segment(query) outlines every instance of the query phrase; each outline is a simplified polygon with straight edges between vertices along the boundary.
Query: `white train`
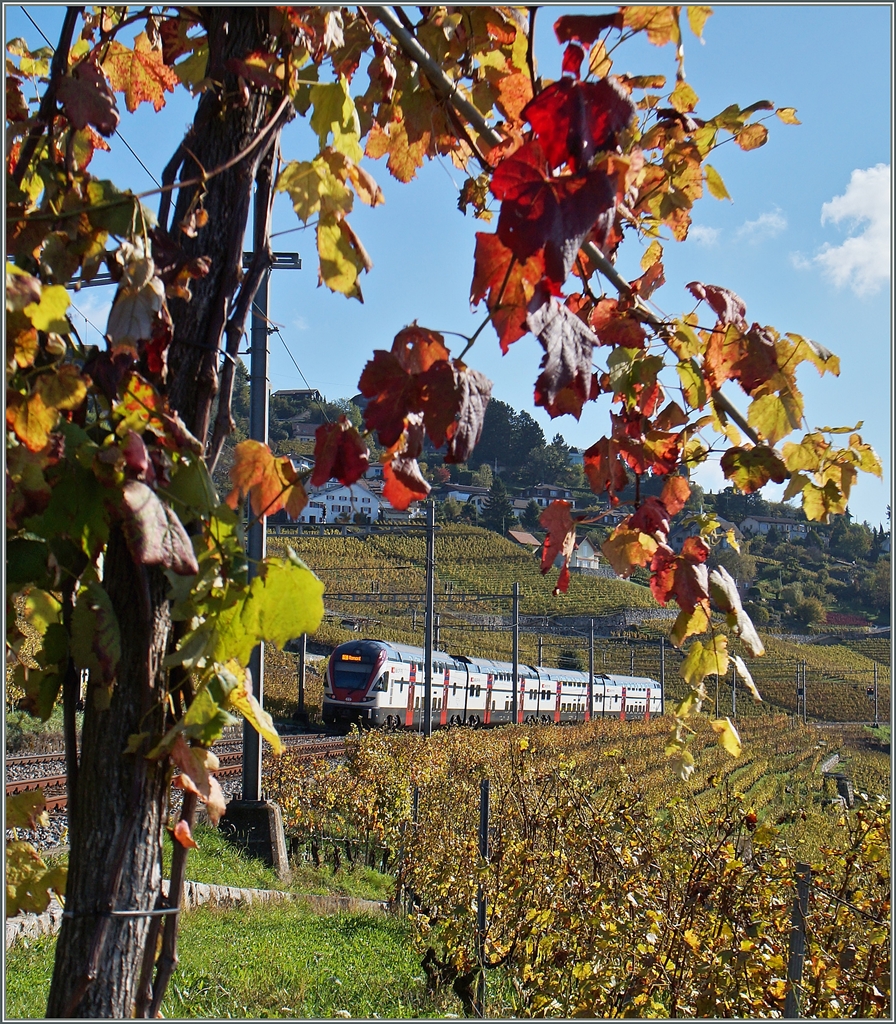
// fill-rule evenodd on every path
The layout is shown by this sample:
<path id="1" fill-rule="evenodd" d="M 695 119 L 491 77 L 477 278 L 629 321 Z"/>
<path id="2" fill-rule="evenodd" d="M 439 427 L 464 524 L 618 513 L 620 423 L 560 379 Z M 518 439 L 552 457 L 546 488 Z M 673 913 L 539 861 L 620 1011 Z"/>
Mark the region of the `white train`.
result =
<path id="1" fill-rule="evenodd" d="M 424 712 L 424 652 L 422 648 L 371 639 L 350 641 L 335 648 L 329 660 L 323 699 L 323 719 L 326 724 L 347 726 L 353 722 L 367 727 L 416 728 L 422 724 Z M 590 688 L 588 672 L 518 665 L 517 723 L 545 723 L 580 722 L 602 717 L 647 719 L 664 711 L 662 685 L 652 678 L 595 673 Z M 454 725 L 483 726 L 506 724 L 513 720 L 513 664 L 434 651 L 432 658 L 432 728 Z"/>

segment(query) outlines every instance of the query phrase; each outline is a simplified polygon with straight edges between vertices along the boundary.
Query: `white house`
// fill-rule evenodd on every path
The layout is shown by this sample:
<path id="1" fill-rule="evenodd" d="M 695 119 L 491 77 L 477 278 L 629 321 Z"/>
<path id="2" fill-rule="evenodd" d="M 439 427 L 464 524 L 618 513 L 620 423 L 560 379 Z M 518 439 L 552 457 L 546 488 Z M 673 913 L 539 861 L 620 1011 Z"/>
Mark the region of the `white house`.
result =
<path id="1" fill-rule="evenodd" d="M 463 505 L 469 501 L 475 508 L 478 513 L 482 513 L 489 494 L 489 488 L 472 485 L 464 485 L 450 484 L 445 491 L 445 499 L 451 498 Z"/>
<path id="2" fill-rule="evenodd" d="M 358 513 L 364 513 L 371 523 L 377 521 L 383 502 L 362 479 L 351 485 L 342 484 L 337 481 L 331 481 L 320 488 L 310 488 L 308 492 L 309 502 L 303 510 L 297 521 L 304 523 L 335 523 L 342 515 L 351 518 Z"/>
<path id="3" fill-rule="evenodd" d="M 789 541 L 805 539 L 811 528 L 810 522 L 774 517 L 750 516 L 741 521 L 740 528 L 744 535 L 754 536 L 758 535 L 765 536 L 773 529 L 781 536 Z"/>
<path id="4" fill-rule="evenodd" d="M 569 569 L 574 570 L 597 570 L 600 565 L 600 550 L 588 537 L 584 537 L 577 543 L 569 561 Z"/>

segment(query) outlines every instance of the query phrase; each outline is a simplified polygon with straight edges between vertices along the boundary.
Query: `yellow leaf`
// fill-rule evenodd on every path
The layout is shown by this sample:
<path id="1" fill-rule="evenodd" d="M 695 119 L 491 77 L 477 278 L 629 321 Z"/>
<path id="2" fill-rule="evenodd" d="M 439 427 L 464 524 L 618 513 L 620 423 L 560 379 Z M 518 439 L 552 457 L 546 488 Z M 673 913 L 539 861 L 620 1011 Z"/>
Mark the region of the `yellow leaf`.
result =
<path id="1" fill-rule="evenodd" d="M 321 219 L 317 225 L 317 240 L 320 262 L 319 273 L 320 281 L 333 291 L 339 292 L 349 297 L 364 301 L 358 278 L 364 263 L 343 231 L 339 221 Z"/>
<path id="2" fill-rule="evenodd" d="M 727 199 L 731 201 L 731 197 L 728 192 L 721 176 L 717 170 L 709 164 L 705 164 L 704 169 L 707 186 L 710 193 L 714 198 L 721 200 Z"/>
<path id="3" fill-rule="evenodd" d="M 702 35 L 704 26 L 708 17 L 713 14 L 712 8 L 707 6 L 695 5 L 689 5 L 686 7 L 689 26 L 696 37 L 702 41 Z"/>
<path id="4" fill-rule="evenodd" d="M 647 248 L 642 257 L 640 263 L 641 269 L 645 272 L 662 259 L 663 253 L 663 247 L 658 241 L 654 240 Z"/>
<path id="5" fill-rule="evenodd" d="M 725 719 L 713 720 L 709 723 L 718 736 L 720 745 L 733 757 L 738 757 L 742 751 L 741 742 L 736 728 L 727 716 Z"/>
<path id="6" fill-rule="evenodd" d="M 698 102 L 699 98 L 696 93 L 690 85 L 684 81 L 679 81 L 669 97 L 669 102 L 672 107 L 680 113 L 686 113 L 694 110 Z"/>
<path id="7" fill-rule="evenodd" d="M 39 302 L 33 302 L 24 307 L 23 313 L 31 320 L 34 327 L 39 330 L 61 334 L 68 334 L 71 328 L 66 318 L 65 314 L 70 304 L 70 299 L 64 286 L 59 285 L 43 286 Z"/>
<path id="8" fill-rule="evenodd" d="M 696 933 L 692 929 L 687 929 L 683 935 L 684 940 L 691 949 L 696 953 L 700 947 L 700 940 Z"/>
<path id="9" fill-rule="evenodd" d="M 738 146 L 745 151 L 749 151 L 760 147 L 766 143 L 768 136 L 768 130 L 764 125 L 758 124 L 749 124 L 735 133 L 735 140 Z"/>
<path id="10" fill-rule="evenodd" d="M 87 395 L 87 385 L 74 365 L 65 365 L 60 367 L 52 374 L 43 374 L 39 378 L 36 386 L 36 390 L 47 407 L 54 407 L 59 410 L 73 410 L 79 408 Z"/>
<path id="11" fill-rule="evenodd" d="M 698 604 L 691 613 L 680 611 L 673 625 L 670 635 L 670 642 L 677 647 L 681 647 L 685 640 L 690 636 L 702 634 L 709 628 L 710 620 L 709 614 L 703 606 Z"/>
<path id="12" fill-rule="evenodd" d="M 235 688 L 229 695 L 227 703 L 229 707 L 239 711 L 261 736 L 269 742 L 275 754 L 279 755 L 282 751 L 283 745 L 269 713 L 262 708 L 246 684 Z M 246 670 L 246 683 L 249 682 L 248 670 Z"/>
<path id="13" fill-rule="evenodd" d="M 705 648 L 701 641 L 694 641 L 689 650 L 680 668 L 680 674 L 686 683 L 692 687 L 699 686 L 707 676 L 712 675 L 724 676 L 727 670 L 728 662 L 727 637 L 723 635 L 716 635 Z"/>
<path id="14" fill-rule="evenodd" d="M 796 109 L 791 107 L 785 107 L 776 109 L 776 113 L 780 120 L 786 124 L 791 124 L 798 125 L 802 123 L 796 118 Z"/>
<path id="15" fill-rule="evenodd" d="M 799 420 L 792 401 L 787 401 L 785 397 L 773 394 L 755 399 L 748 408 L 748 423 L 766 440 L 773 445 L 780 439 L 799 427 Z"/>
<path id="16" fill-rule="evenodd" d="M 6 422 L 28 449 L 37 452 L 44 448 L 59 419 L 59 411 L 54 407 L 47 407 L 40 395 L 36 393 L 27 397 L 16 392 L 7 391 Z"/>
<path id="17" fill-rule="evenodd" d="M 612 60 L 608 57 L 606 46 L 603 40 L 599 40 L 596 45 L 592 48 L 589 58 L 589 72 L 597 78 L 602 78 L 606 77 L 612 67 Z"/>

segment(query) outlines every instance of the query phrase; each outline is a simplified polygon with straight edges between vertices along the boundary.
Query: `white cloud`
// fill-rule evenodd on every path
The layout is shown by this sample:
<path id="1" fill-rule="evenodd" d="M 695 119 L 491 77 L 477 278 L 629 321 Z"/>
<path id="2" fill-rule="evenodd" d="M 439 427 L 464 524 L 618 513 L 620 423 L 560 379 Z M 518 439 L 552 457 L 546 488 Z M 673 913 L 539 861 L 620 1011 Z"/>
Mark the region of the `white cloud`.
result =
<path id="1" fill-rule="evenodd" d="M 874 295 L 890 278 L 891 249 L 890 243 L 891 189 L 891 172 L 889 164 L 879 164 L 866 170 L 854 169 L 844 193 L 823 204 L 821 216 L 821 224 L 844 222 L 854 228 L 864 227 L 836 247 L 826 243 L 813 260 L 837 287 L 848 285 L 857 296 Z"/>
<path id="2" fill-rule="evenodd" d="M 294 328 L 300 331 L 304 331 L 309 329 L 310 325 L 305 317 L 301 316 L 296 316 L 291 322 Z"/>
<path id="3" fill-rule="evenodd" d="M 777 207 L 775 210 L 764 213 L 754 220 L 747 221 L 737 230 L 737 239 L 751 243 L 757 243 L 764 240 L 773 238 L 782 233 L 787 227 L 787 219 Z"/>
<path id="4" fill-rule="evenodd" d="M 717 244 L 720 234 L 720 229 L 697 225 L 692 225 L 689 230 L 688 235 L 688 239 L 693 241 L 700 245 L 710 247 Z"/>

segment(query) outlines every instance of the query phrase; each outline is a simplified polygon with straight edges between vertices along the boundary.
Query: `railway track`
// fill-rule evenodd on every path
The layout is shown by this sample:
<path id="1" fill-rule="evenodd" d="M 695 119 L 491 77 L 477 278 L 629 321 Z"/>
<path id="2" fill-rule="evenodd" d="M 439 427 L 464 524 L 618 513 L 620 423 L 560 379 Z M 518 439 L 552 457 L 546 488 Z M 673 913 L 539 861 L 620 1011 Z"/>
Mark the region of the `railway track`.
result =
<path id="1" fill-rule="evenodd" d="M 47 811 L 62 811 L 67 807 L 66 774 L 34 776 L 29 776 L 6 782 L 6 797 L 19 793 L 41 789 L 44 794 Z M 295 758 L 302 760 L 342 756 L 345 752 L 345 740 L 340 737 L 316 737 L 311 739 L 292 737 L 283 737 L 284 747 L 290 749 Z M 242 771 L 242 749 L 223 750 L 218 747 L 236 746 L 233 742 L 225 742 L 212 747 L 219 759 L 219 766 L 214 775 L 219 778 L 238 776 Z M 6 758 L 7 772 L 12 766 L 22 771 L 43 764 L 64 764 L 64 755 L 61 751 L 37 755 Z"/>

